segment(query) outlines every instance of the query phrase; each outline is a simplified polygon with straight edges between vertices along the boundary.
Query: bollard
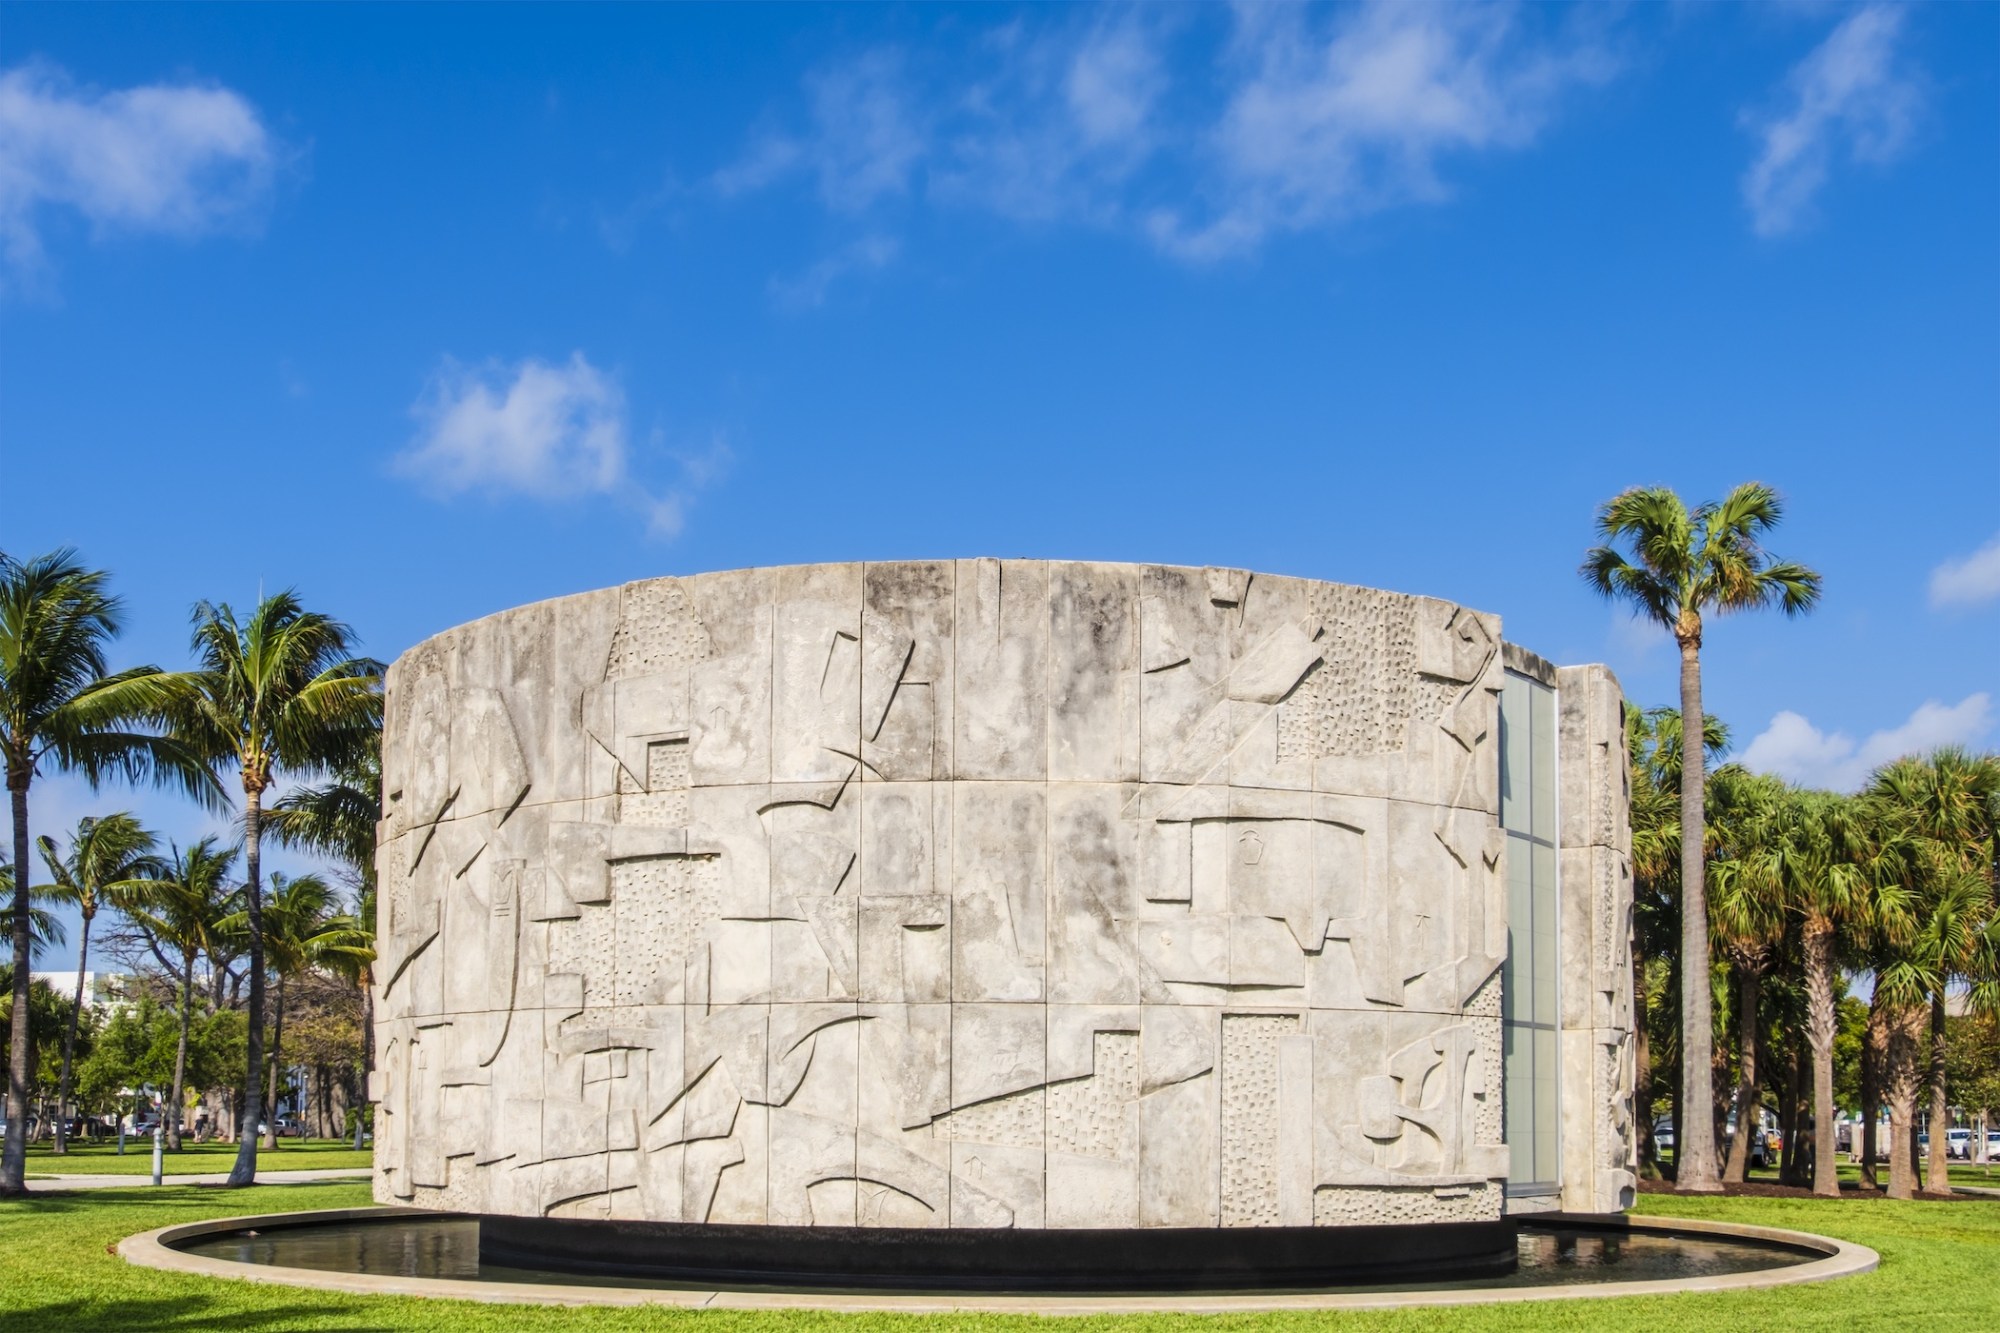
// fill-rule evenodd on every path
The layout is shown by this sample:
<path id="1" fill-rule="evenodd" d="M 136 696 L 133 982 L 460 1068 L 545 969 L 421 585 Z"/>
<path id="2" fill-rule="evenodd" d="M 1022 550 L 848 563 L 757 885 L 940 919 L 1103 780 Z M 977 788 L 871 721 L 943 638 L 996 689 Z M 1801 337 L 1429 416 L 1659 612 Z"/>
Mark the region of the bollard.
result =
<path id="1" fill-rule="evenodd" d="M 163 1142 L 162 1127 L 156 1123 L 153 1134 L 152 1184 L 158 1186 L 162 1184 L 163 1178 Z"/>
<path id="2" fill-rule="evenodd" d="M 118 1138 L 117 1155 L 124 1155 L 125 1151 L 126 1127 L 126 1116 L 120 1115 L 118 1125 Z"/>

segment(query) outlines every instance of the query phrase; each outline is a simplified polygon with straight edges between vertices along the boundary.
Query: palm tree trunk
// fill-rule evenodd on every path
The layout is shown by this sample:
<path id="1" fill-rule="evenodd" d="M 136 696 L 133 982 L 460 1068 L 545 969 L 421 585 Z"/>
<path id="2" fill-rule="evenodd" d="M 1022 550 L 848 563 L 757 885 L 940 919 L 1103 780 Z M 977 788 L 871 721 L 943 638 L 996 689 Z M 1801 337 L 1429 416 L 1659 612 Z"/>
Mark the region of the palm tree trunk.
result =
<path id="1" fill-rule="evenodd" d="M 180 1018 L 170 1105 L 164 1116 L 169 1147 L 178 1153 L 183 1148 L 184 1083 L 191 1017 L 194 951 L 184 953 L 184 967 L 181 992 Z"/>
<path id="2" fill-rule="evenodd" d="M 9 755 L 7 777 L 12 816 L 14 876 L 12 950 L 13 961 L 10 1041 L 4 1146 L 0 1148 L 0 1196 L 25 1193 L 26 1116 L 33 1053 L 30 1028 L 31 932 L 28 857 L 29 837 L 27 792 L 33 769 L 24 758 Z"/>
<path id="3" fill-rule="evenodd" d="M 87 910 L 82 914 L 76 986 L 66 1029 L 60 1068 L 57 1099 L 58 1107 L 53 1152 L 58 1155 L 66 1154 L 69 1116 L 67 1112 L 70 1096 L 74 1046 L 79 1023 L 86 973 L 89 936 L 92 913 Z"/>
<path id="4" fill-rule="evenodd" d="M 1676 1188 L 1683 1192 L 1715 1192 L 1721 1188 L 1717 1171 L 1713 1109 L 1713 1042 L 1709 938 L 1705 885 L 1705 753 L 1699 658 L 1699 631 L 1680 640 L 1681 658 L 1680 684 L 1683 755 L 1681 790 L 1682 992 L 1681 1091 L 1682 1114 L 1676 1144 Z"/>
<path id="5" fill-rule="evenodd" d="M 1930 1036 L 1927 1078 L 1929 1093 L 1929 1136 L 1928 1191 L 1947 1196 L 1951 1193 L 1948 1170 L 1948 1111 L 1945 1081 L 1946 1039 L 1946 1014 L 1944 989 L 1940 986 L 1932 991 L 1930 1010 Z"/>
<path id="6" fill-rule="evenodd" d="M 262 1113 L 263 1027 L 265 1004 L 265 976 L 261 866 L 261 788 L 246 779 L 244 814 L 247 904 L 249 936 L 246 1075 L 242 1128 L 238 1143 L 238 1154 L 226 1183 L 234 1187 L 254 1184 L 258 1147 L 257 1124 Z"/>
<path id="7" fill-rule="evenodd" d="M 1886 1009 L 1880 997 L 1878 984 L 1876 994 L 1872 996 L 1862 1047 L 1861 1091 L 1863 1116 L 1861 1178 L 1870 1188 L 1881 1188 L 1875 1161 L 1881 1150 L 1878 1132 L 1883 1106 L 1882 1092 L 1887 1064 L 1888 1027 Z"/>
<path id="8" fill-rule="evenodd" d="M 1834 930 L 1831 921 L 1815 913 L 1805 922 L 1804 947 L 1806 962 L 1807 1028 L 1813 1063 L 1814 1193 L 1829 1197 L 1839 1197 L 1835 1139 L 1835 1108 L 1833 1102 L 1833 1053 L 1837 1024 L 1834 994 Z"/>
<path id="9" fill-rule="evenodd" d="M 1897 1006 L 1890 1016 L 1886 1083 L 1890 1112 L 1890 1149 L 1889 1198 L 1912 1199 L 1918 1187 L 1915 1148 L 1915 1107 L 1920 1080 L 1918 1068 L 1918 1045 L 1923 1015 L 1912 1006 Z"/>
<path id="10" fill-rule="evenodd" d="M 1644 958 L 1637 948 L 1635 939 L 1632 955 L 1634 996 L 1635 1094 L 1638 1141 L 1638 1169 L 1641 1179 L 1659 1179 L 1657 1148 L 1654 1142 L 1653 1128 L 1655 1115 L 1651 1089 L 1652 1069 L 1647 1014 L 1647 993 L 1644 981 Z M 364 1016 L 369 1009 L 364 999 Z"/>
<path id="11" fill-rule="evenodd" d="M 373 1016 L 372 967 L 364 964 L 360 970 L 362 1063 L 359 1082 L 359 1095 L 355 1103 L 356 1115 L 353 1146 L 355 1151 L 361 1150 L 368 1104 L 368 1087 L 375 1060 L 375 1046 Z"/>
<path id="12" fill-rule="evenodd" d="M 278 1145 L 277 1125 L 278 1113 L 278 1080 L 281 1063 L 281 1046 L 284 1011 L 284 976 L 280 974 L 275 987 L 273 1034 L 267 1069 L 268 1085 L 266 1119 L 268 1126 L 264 1147 L 275 1151 Z"/>
<path id="13" fill-rule="evenodd" d="M 1739 1067 L 1736 1094 L 1737 1131 L 1732 1137 L 1723 1175 L 1725 1183 L 1743 1183 L 1747 1175 L 1751 1144 L 1755 1135 L 1758 1092 L 1758 1068 L 1756 1054 L 1759 976 L 1747 966 L 1738 968 L 1738 1015 Z"/>

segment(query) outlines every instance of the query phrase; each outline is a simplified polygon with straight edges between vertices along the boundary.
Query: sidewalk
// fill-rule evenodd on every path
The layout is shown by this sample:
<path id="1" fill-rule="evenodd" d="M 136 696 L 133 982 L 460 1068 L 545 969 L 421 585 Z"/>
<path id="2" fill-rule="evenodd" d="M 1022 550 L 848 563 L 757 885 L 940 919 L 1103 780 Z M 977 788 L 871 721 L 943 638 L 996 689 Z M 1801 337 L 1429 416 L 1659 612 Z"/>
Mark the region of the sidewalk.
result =
<path id="1" fill-rule="evenodd" d="M 28 1179 L 25 1184 L 30 1192 L 38 1192 L 125 1187 L 151 1188 L 151 1174 L 98 1175 L 62 1175 Z M 368 1167 L 259 1171 L 256 1177 L 257 1184 L 278 1184 L 341 1180 L 367 1180 L 373 1174 Z M 165 1185 L 222 1185 L 228 1180 L 228 1172 L 186 1175 L 167 1175 L 164 1180 Z"/>

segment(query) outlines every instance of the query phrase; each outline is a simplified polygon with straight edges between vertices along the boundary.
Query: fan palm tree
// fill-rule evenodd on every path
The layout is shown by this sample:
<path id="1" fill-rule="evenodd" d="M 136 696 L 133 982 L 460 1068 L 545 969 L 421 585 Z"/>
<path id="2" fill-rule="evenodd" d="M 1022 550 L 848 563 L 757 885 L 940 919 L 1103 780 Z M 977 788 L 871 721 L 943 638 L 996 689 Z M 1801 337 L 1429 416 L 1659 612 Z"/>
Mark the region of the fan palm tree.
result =
<path id="1" fill-rule="evenodd" d="M 1910 975 L 1927 978 L 1930 1047 L 1928 1064 L 1931 1189 L 1947 1193 L 1945 1062 L 1946 993 L 1955 982 L 1979 980 L 1987 957 L 1988 928 L 1995 915 L 1994 844 L 2000 829 L 2000 757 L 1973 754 L 1959 747 L 1943 747 L 1926 756 L 1903 758 L 1875 772 L 1866 791 L 1889 828 L 1887 863 L 1891 876 L 1912 894 L 1918 923 L 1901 958 Z M 1913 1004 L 1916 998 L 1904 992 L 1900 998 Z"/>
<path id="2" fill-rule="evenodd" d="M 338 858 L 350 869 L 357 885 L 353 925 L 364 951 L 333 960 L 329 968 L 355 983 L 361 1000 L 361 1055 L 358 1083 L 364 1094 L 374 1065 L 372 973 L 376 922 L 375 863 L 377 823 L 381 816 L 381 766 L 379 733 L 358 760 L 338 770 L 327 784 L 296 789 L 275 803 L 266 819 L 269 832 L 285 845 Z M 357 1115 L 354 1128 L 354 1148 L 359 1151 L 365 1122 Z"/>
<path id="3" fill-rule="evenodd" d="M 1778 523 L 1783 508 L 1776 491 L 1759 483 L 1744 483 L 1720 501 L 1689 509 L 1676 493 L 1664 487 L 1630 489 L 1602 505 L 1596 523 L 1602 543 L 1588 553 L 1580 573 L 1604 596 L 1623 600 L 1673 635 L 1681 652 L 1680 690 L 1682 722 L 1702 717 L 1700 661 L 1705 616 L 1776 606 L 1789 615 L 1807 612 L 1819 599 L 1821 576 L 1803 565 L 1775 560 L 1762 549 L 1758 538 Z M 1687 1110 L 1676 1147 L 1678 1189 L 1711 1192 L 1720 1188 L 1712 1122 L 1712 1002 L 1706 985 L 1710 958 L 1705 883 L 1704 757 L 1697 746 L 1685 753 L 1681 797 L 1682 1106 Z M 1617 549 L 1620 542 L 1630 544 L 1631 559 Z"/>
<path id="4" fill-rule="evenodd" d="M 352 968 L 363 956 L 372 958 L 372 950 L 351 916 L 336 911 L 339 902 L 333 889 L 317 875 L 286 876 L 275 872 L 264 912 L 265 959 L 273 977 L 273 1025 L 266 1094 L 269 1105 L 265 1148 L 278 1147 L 276 1104 L 278 1071 L 281 1067 L 286 982 L 319 968 L 352 974 Z M 247 929 L 247 914 L 240 913 L 227 923 L 233 930 Z"/>
<path id="5" fill-rule="evenodd" d="M 261 864 L 264 795 L 279 771 L 308 779 L 357 761 L 381 727 L 381 664 L 354 654 L 355 637 L 349 627 L 321 613 L 306 610 L 290 590 L 264 598 L 242 622 L 228 605 L 198 604 L 194 611 L 193 649 L 201 667 L 175 676 L 174 733 L 219 775 L 233 767 L 244 795 L 243 823 L 246 866 L 246 937 L 249 951 L 245 1119 L 253 1128 L 262 1114 L 266 969 Z M 254 1182 L 258 1137 L 242 1134 L 228 1184 L 241 1187 Z"/>
<path id="6" fill-rule="evenodd" d="M 109 674 L 105 646 L 121 629 L 122 603 L 108 591 L 108 574 L 85 568 L 68 548 L 40 556 L 19 560 L 0 551 L 0 754 L 4 759 L 13 828 L 12 886 L 13 990 L 4 1147 L 0 1147 L 0 1196 L 24 1192 L 26 1107 L 33 1060 L 27 992 L 32 950 L 29 869 L 29 796 L 33 780 L 44 765 L 81 774 L 93 787 L 108 776 L 178 785 L 206 805 L 219 803 L 221 790 L 179 742 L 154 730 L 169 699 L 161 672 L 150 666 Z"/>
<path id="7" fill-rule="evenodd" d="M 1679 790 L 1682 766 L 1681 714 L 1670 708 L 1639 709 L 1628 705 L 1626 714 L 1634 882 L 1633 962 L 1635 999 L 1641 1006 L 1636 1016 L 1636 1106 L 1639 1122 L 1641 1169 L 1657 1179 L 1657 1151 L 1653 1143 L 1652 1052 L 1648 1016 L 1679 995 L 1678 951 L 1673 947 L 1679 919 Z M 1718 718 L 1704 717 L 1703 746 L 1707 758 L 1719 756 L 1728 747 L 1728 729 Z M 1656 1001 L 1646 971 L 1649 957 L 1667 960 L 1666 988 Z M 1671 1063 L 1677 1056 L 1677 1042 L 1660 1053 Z M 1675 1102 L 1674 1120 L 1681 1119 Z"/>
<path id="8" fill-rule="evenodd" d="M 211 959 L 229 939 L 231 918 L 239 911 L 242 889 L 230 882 L 238 852 L 210 836 L 182 851 L 177 848 L 133 879 L 118 884 L 106 893 L 107 899 L 140 929 L 155 957 L 179 987 L 179 1025 L 167 1131 L 169 1147 L 181 1150 L 186 1067 L 197 964 L 205 955 Z"/>
<path id="9" fill-rule="evenodd" d="M 1773 826 L 1772 811 L 1789 796 L 1781 780 L 1751 774 L 1732 764 L 1717 771 L 1710 780 L 1711 828 L 1721 854 L 1712 867 L 1711 923 L 1715 941 L 1734 967 L 1736 986 L 1734 1006 L 1738 1033 L 1737 1129 L 1722 1171 L 1726 1182 L 1741 1183 L 1746 1179 L 1760 1098 L 1757 1044 L 1760 1031 L 1760 998 L 1764 979 L 1787 924 L 1782 878 L 1771 874 L 1763 838 Z"/>
<path id="10" fill-rule="evenodd" d="M 52 1151 L 66 1153 L 68 1111 L 75 1044 L 82 1005 L 91 929 L 99 907 L 124 886 L 158 867 L 155 836 L 143 828 L 131 814 L 122 812 L 99 819 L 86 817 L 76 826 L 67 856 L 60 855 L 54 840 L 44 834 L 36 842 L 53 882 L 37 891 L 43 899 L 76 909 L 81 925 L 75 990 L 64 1036 L 57 1094 L 58 1113 Z"/>
<path id="11" fill-rule="evenodd" d="M 1736 859 L 1716 865 L 1717 914 L 1726 920 L 1738 908 L 1733 899 L 1745 893 L 1800 921 L 1806 1000 L 1805 1028 L 1812 1055 L 1815 1193 L 1838 1198 L 1833 1091 L 1833 1050 L 1837 1024 L 1837 930 L 1895 905 L 1871 895 L 1861 867 L 1864 851 L 1849 799 L 1822 791 L 1794 789 L 1772 782 L 1772 795 L 1743 822 Z"/>

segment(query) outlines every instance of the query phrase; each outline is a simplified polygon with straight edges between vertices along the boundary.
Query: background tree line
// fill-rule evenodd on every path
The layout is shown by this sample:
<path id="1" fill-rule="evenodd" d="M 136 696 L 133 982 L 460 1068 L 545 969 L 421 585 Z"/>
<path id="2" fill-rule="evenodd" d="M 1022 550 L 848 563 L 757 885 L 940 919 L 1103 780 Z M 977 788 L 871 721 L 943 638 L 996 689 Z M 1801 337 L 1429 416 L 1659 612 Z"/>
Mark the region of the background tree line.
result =
<path id="1" fill-rule="evenodd" d="M 170 1089 L 164 1107 L 174 1147 L 182 1142 L 187 1087 L 227 1090 L 218 1109 L 234 1127 L 278 1126 L 267 1110 L 276 1094 L 288 1023 L 318 1054 L 339 1056 L 343 1029 L 359 1052 L 346 1077 L 349 1104 L 358 1101 L 368 1060 L 366 979 L 373 955 L 372 848 L 378 796 L 382 664 L 357 654 L 351 629 L 284 592 L 262 599 L 246 618 L 225 604 L 198 603 L 191 614 L 193 667 L 175 672 L 148 665 L 111 672 L 106 652 L 123 619 L 107 577 L 64 550 L 23 560 L 0 552 L 0 756 L 4 756 L 13 838 L 5 921 L 12 945 L 6 991 L 7 1125 L 0 1161 L 0 1194 L 23 1189 L 28 1109 L 34 1088 L 53 1063 L 56 1104 L 105 1095 L 114 1060 L 131 1062 L 118 1087 L 148 1082 Z M 78 774 L 94 787 L 109 779 L 171 787 L 207 811 L 234 815 L 239 837 L 166 844 L 126 813 L 84 820 L 65 840 L 29 837 L 34 778 L 57 770 Z M 100 910 L 108 914 L 107 950 L 138 972 L 138 1004 L 101 1025 L 82 1006 L 82 947 L 75 992 L 48 1015 L 30 983 L 31 959 L 57 932 L 50 902 L 75 906 L 86 945 Z M 341 867 L 342 886 L 321 875 L 264 876 L 260 858 L 267 837 L 322 854 Z M 252 1183 L 260 1138 L 241 1132 L 230 1184 Z M 168 1068 L 158 1019 L 172 1016 L 172 1062 Z M 320 1093 L 331 1096 L 331 1062 Z"/>
<path id="2" fill-rule="evenodd" d="M 1783 513 L 1775 491 L 1749 482 L 1719 501 L 1691 508 L 1667 488 L 1635 488 L 1604 504 L 1582 576 L 1603 595 L 1623 601 L 1673 635 L 1681 654 L 1681 708 L 1628 712 L 1635 893 L 1634 986 L 1640 1004 L 1638 1114 L 1643 1170 L 1658 1171 L 1653 1106 L 1670 1098 L 1677 1187 L 1702 1192 L 1744 1178 L 1762 1106 L 1781 1111 L 1785 1178 L 1837 1196 L 1836 1098 L 1843 1027 L 1854 1072 L 1846 1108 L 1862 1117 L 1853 1146 L 1872 1185 L 1877 1151 L 1887 1154 L 1890 1195 L 1907 1198 L 1924 1185 L 1945 1192 L 1948 1108 L 1957 1103 L 1984 1118 L 1996 1108 L 1995 1015 L 2000 1013 L 2000 913 L 1996 913 L 1996 835 L 2000 833 L 2000 757 L 1949 747 L 1882 765 L 1856 795 L 1810 790 L 1731 766 L 1708 768 L 1728 748 L 1726 728 L 1701 708 L 1701 654 L 1705 617 L 1768 608 L 1801 615 L 1818 603 L 1822 578 L 1807 566 L 1774 558 L 1761 544 Z M 1929 1122 L 1928 1173 L 1917 1163 L 1920 1119 Z M 1879 1110 L 1888 1110 L 1889 1142 L 1875 1143 Z M 1720 1151 L 1734 1106 L 1734 1132 Z"/>

